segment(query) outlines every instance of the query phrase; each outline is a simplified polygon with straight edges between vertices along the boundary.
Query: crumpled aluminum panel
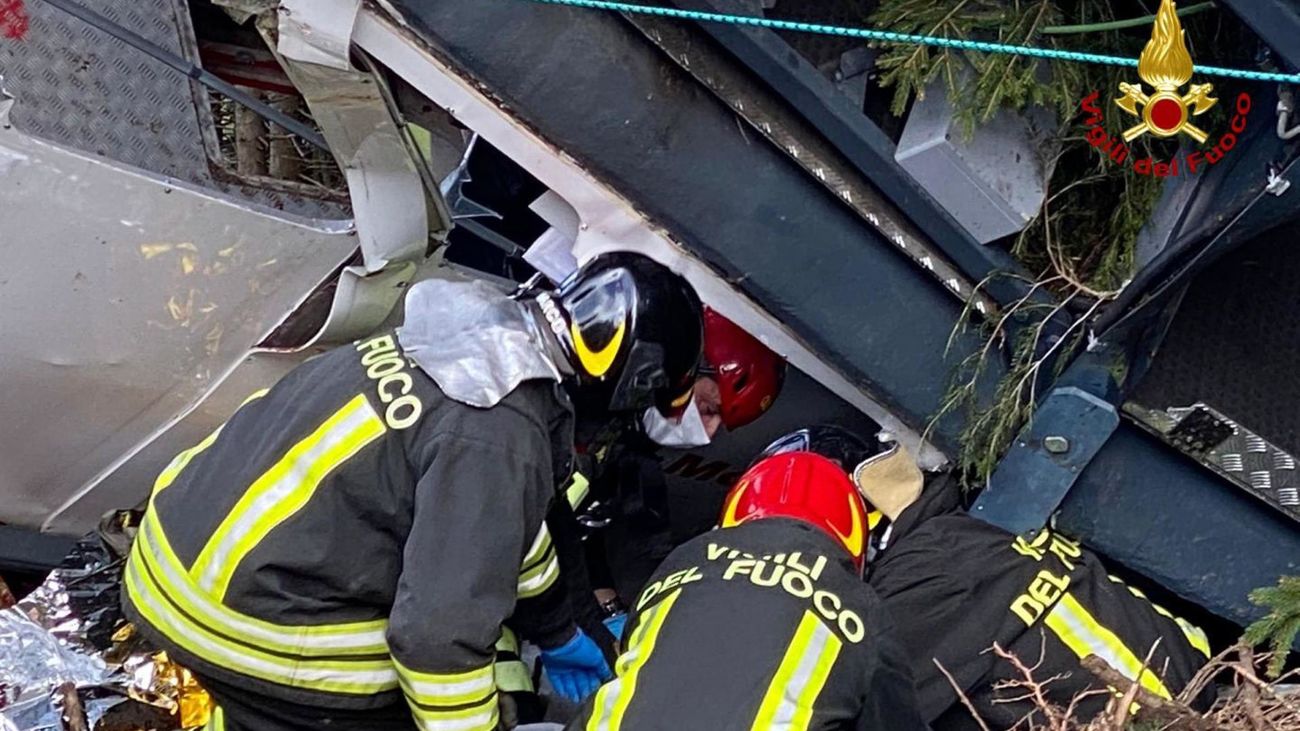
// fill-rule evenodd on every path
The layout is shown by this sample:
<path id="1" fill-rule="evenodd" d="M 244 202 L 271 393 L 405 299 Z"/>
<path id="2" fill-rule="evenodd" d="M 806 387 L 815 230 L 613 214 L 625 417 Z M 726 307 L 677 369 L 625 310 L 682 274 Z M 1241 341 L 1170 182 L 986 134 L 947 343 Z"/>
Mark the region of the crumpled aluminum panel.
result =
<path id="1" fill-rule="evenodd" d="M 1132 404 L 1125 405 L 1125 412 L 1174 447 L 1187 454 L 1296 520 L 1300 520 L 1300 476 L 1296 458 L 1247 428 L 1205 404 L 1198 403 L 1190 407 L 1175 407 L 1163 411 L 1151 410 Z"/>
<path id="2" fill-rule="evenodd" d="M 12 122 L 20 129 L 45 140 L 284 211 L 308 216 L 346 218 L 349 213 L 338 204 L 243 184 L 213 175 L 203 135 L 212 133 L 207 92 L 179 73 L 141 52 L 40 0 L 18 0 L 28 20 L 27 29 L 16 38 L 0 37 L 0 73 L 6 90 L 19 101 L 12 114 Z M 166 49 L 189 59 L 196 56 L 188 11 L 184 0 L 78 0 L 82 4 Z"/>
<path id="3" fill-rule="evenodd" d="M 0 230 L 0 381 L 0 522 L 78 532 L 93 524 L 107 506 L 133 505 L 147 494 L 161 463 L 133 458 L 206 400 L 292 309 L 354 254 L 357 244 L 349 222 L 291 217 L 36 140 L 5 124 L 6 102 L 0 100 L 0 209 L 11 224 Z M 158 453 L 172 455 L 190 444 L 168 444 Z"/>

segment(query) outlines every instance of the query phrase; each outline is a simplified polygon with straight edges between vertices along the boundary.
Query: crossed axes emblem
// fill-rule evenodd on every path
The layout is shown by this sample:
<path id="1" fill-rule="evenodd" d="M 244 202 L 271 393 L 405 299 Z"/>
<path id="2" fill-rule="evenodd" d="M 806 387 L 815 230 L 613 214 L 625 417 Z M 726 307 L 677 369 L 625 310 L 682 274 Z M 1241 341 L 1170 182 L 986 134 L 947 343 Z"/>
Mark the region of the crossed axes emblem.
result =
<path id="1" fill-rule="evenodd" d="M 1189 116 L 1199 116 L 1214 106 L 1218 100 L 1210 96 L 1213 89 L 1213 84 L 1193 84 L 1187 94 L 1179 96 L 1175 88 L 1165 87 L 1158 89 L 1156 94 L 1149 96 L 1137 85 L 1121 82 L 1119 88 L 1123 96 L 1115 100 L 1116 105 L 1128 113 L 1141 118 L 1142 122 L 1125 131 L 1123 137 L 1127 143 L 1148 132 L 1160 137 L 1171 137 L 1181 132 L 1185 132 L 1199 143 L 1204 143 L 1208 137 L 1207 133 L 1192 123 Z M 1160 114 L 1163 121 L 1167 121 L 1166 117 L 1174 108 L 1176 104 L 1179 123 L 1170 125 L 1154 120 L 1155 114 Z M 1142 111 L 1137 110 L 1139 105 L 1143 107 Z"/>

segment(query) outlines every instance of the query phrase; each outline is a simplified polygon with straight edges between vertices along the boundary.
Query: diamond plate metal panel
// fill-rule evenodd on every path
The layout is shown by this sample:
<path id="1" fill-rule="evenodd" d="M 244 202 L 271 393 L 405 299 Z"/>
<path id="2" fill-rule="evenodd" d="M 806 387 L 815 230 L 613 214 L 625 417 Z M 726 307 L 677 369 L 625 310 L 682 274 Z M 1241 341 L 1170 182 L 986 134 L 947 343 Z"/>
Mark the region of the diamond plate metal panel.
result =
<path id="1" fill-rule="evenodd" d="M 21 37 L 0 41 L 0 74 L 9 93 L 17 100 L 10 117 L 17 128 L 36 137 L 296 215 L 320 218 L 347 218 L 346 208 L 333 203 L 249 185 L 212 173 L 204 136 L 212 134 L 207 92 L 151 57 L 40 0 L 24 0 L 28 28 Z M 77 0 L 84 5 L 166 49 L 192 59 L 195 55 L 189 16 L 184 0 Z"/>
<path id="2" fill-rule="evenodd" d="M 4 75 L 8 91 L 18 100 L 11 116 L 18 129 L 56 143 L 81 149 L 139 168 L 191 182 L 206 183 L 207 163 L 189 80 L 125 44 L 41 1 L 26 3 L 30 26 L 24 38 L 0 45 L 0 74 Z M 81 0 L 86 6 L 173 52 L 183 53 L 173 0 Z"/>
<path id="3" fill-rule="evenodd" d="M 1293 518 L 1300 521 L 1300 476 L 1296 458 L 1230 418 L 1203 404 L 1157 411 L 1130 404 L 1125 406 L 1125 412 L 1139 423 L 1177 448 Z"/>

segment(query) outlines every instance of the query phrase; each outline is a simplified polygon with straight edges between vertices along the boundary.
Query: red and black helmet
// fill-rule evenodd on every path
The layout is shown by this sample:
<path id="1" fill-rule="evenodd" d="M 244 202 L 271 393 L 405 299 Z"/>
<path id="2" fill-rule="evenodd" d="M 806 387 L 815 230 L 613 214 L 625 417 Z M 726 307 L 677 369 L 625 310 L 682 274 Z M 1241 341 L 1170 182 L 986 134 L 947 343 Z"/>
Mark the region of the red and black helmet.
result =
<path id="1" fill-rule="evenodd" d="M 704 307 L 704 353 L 707 370 L 703 373 L 715 379 L 719 386 L 721 419 L 727 429 L 732 430 L 753 422 L 768 410 L 782 389 L 786 371 L 786 361 L 752 335 L 710 308 Z"/>
<path id="2" fill-rule="evenodd" d="M 860 573 L 865 566 L 870 530 L 867 504 L 843 468 L 827 458 L 810 452 L 796 451 L 776 454 L 759 460 L 742 476 L 725 500 L 720 525 L 725 528 L 767 518 L 791 518 L 813 525 L 829 536 L 849 554 Z"/>
<path id="3" fill-rule="evenodd" d="M 539 294 L 536 300 L 576 374 L 575 404 L 611 412 L 639 413 L 653 405 L 667 417 L 679 417 L 690 402 L 703 346 L 702 306 L 687 280 L 646 256 L 632 253 L 613 253 L 595 257 L 566 279 L 553 294 Z"/>

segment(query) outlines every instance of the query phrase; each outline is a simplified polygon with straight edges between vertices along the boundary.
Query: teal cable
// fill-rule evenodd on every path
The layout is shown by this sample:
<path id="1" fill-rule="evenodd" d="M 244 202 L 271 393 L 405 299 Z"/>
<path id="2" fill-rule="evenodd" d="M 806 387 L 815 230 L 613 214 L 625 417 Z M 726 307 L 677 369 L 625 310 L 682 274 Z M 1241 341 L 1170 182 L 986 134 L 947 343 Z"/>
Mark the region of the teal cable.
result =
<path id="1" fill-rule="evenodd" d="M 1028 57 L 1137 68 L 1137 59 L 1071 51 L 885 31 L 727 14 L 703 12 L 656 6 L 645 6 L 605 0 L 523 0 L 530 2 L 706 22 L 756 27 L 787 31 L 857 38 L 886 43 L 909 44 L 1000 54 L 1019 55 Z M 1300 74 L 1287 74 L 1241 69 L 1197 65 L 1195 69 L 1199 74 L 1247 80 L 1300 83 Z"/>

